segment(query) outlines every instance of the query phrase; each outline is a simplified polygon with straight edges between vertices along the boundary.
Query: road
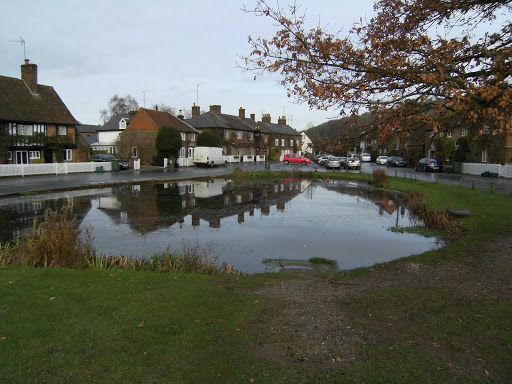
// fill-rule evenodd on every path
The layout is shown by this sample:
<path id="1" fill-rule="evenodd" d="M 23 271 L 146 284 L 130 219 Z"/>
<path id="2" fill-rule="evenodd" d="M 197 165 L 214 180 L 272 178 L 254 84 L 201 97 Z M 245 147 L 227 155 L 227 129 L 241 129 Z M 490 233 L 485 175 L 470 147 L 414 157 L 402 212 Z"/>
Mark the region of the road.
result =
<path id="1" fill-rule="evenodd" d="M 116 184 L 196 178 L 229 174 L 238 166 L 245 170 L 264 170 L 264 163 L 239 163 L 221 167 L 210 168 L 188 167 L 173 169 L 165 169 L 158 167 L 150 167 L 139 170 L 126 170 L 118 172 L 87 173 L 60 175 L 47 175 L 20 177 L 8 177 L 0 178 L 0 197 L 11 196 L 32 192 L 55 191 L 78 188 L 88 188 L 103 187 Z M 489 178 L 472 175 L 462 175 L 443 173 L 430 173 L 418 172 L 408 168 L 389 168 L 371 163 L 363 163 L 361 172 L 366 173 L 372 173 L 375 168 L 385 169 L 388 175 L 449 184 L 472 188 L 474 183 L 476 189 L 490 190 L 493 183 L 495 191 L 512 194 L 512 179 L 496 178 Z M 298 165 L 286 165 L 282 163 L 273 162 L 270 169 L 274 171 L 295 169 L 309 171 L 328 172 L 325 168 L 312 163 L 306 166 Z M 344 169 L 339 172 L 348 172 Z"/>

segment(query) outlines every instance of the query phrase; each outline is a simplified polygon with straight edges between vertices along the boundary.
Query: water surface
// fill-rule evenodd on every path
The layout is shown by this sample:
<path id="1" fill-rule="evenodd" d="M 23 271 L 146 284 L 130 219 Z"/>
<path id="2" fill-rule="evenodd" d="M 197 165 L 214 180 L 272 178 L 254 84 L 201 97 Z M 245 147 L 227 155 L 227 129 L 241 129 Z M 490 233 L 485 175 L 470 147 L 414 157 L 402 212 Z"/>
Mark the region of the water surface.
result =
<path id="1" fill-rule="evenodd" d="M 401 204 L 399 195 L 374 194 L 365 186 L 350 182 L 327 183 L 288 179 L 272 184 L 243 184 L 218 179 L 211 181 L 189 181 L 161 184 L 145 184 L 5 199 L 0 201 L 0 216 L 4 224 L 0 230 L 3 243 L 28 230 L 35 215 L 41 215 L 47 207 L 73 206 L 82 228 L 91 227 L 95 249 L 108 255 L 150 256 L 168 250 L 182 250 L 183 242 L 212 250 L 221 262 L 232 264 L 240 271 L 247 273 L 274 271 L 280 260 L 307 260 L 313 256 L 335 260 L 339 269 L 348 270 L 425 252 L 439 246 L 435 239 L 412 234 L 392 232 L 390 228 L 413 226 L 416 222 L 410 216 L 406 207 Z M 269 259 L 278 263 L 266 263 Z"/>

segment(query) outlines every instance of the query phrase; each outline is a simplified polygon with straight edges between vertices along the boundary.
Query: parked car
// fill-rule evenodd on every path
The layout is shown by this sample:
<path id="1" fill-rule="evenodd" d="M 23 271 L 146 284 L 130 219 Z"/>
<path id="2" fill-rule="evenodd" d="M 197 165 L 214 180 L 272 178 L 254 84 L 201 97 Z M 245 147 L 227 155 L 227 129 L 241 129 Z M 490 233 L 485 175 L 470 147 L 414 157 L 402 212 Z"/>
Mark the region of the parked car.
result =
<path id="1" fill-rule="evenodd" d="M 371 160 L 371 155 L 367 153 L 362 153 L 361 156 L 361 161 L 366 162 L 370 162 Z"/>
<path id="2" fill-rule="evenodd" d="M 314 156 L 312 160 L 314 161 L 312 162 L 318 163 L 319 159 L 324 156 L 326 155 L 323 154 L 318 154 Z"/>
<path id="3" fill-rule="evenodd" d="M 341 156 L 340 158 L 339 156 L 340 166 L 344 167 L 348 158 L 344 156 Z"/>
<path id="4" fill-rule="evenodd" d="M 443 171 L 443 166 L 442 162 L 441 162 L 436 159 L 432 158 L 423 158 L 418 161 L 418 162 L 415 168 L 416 171 L 436 171 L 440 172 Z"/>
<path id="5" fill-rule="evenodd" d="M 345 168 L 348 170 L 349 169 L 359 169 L 361 168 L 361 164 L 360 160 L 354 157 L 349 157 L 351 158 L 348 158 L 345 164 Z"/>
<path id="6" fill-rule="evenodd" d="M 329 158 L 330 156 L 325 155 L 321 157 L 320 157 L 318 161 L 318 164 L 321 165 L 325 165 L 325 163 Z"/>
<path id="7" fill-rule="evenodd" d="M 288 165 L 289 164 L 301 164 L 306 165 L 311 163 L 312 162 L 308 159 L 300 155 L 296 154 L 285 154 L 283 160 L 284 163 Z"/>
<path id="8" fill-rule="evenodd" d="M 378 165 L 386 165 L 388 160 L 388 156 L 379 156 L 378 158 L 377 156 L 376 163 Z"/>
<path id="9" fill-rule="evenodd" d="M 119 163 L 119 168 L 122 169 L 127 169 L 129 168 L 129 164 L 127 161 L 123 161 L 110 154 L 95 154 L 90 156 L 90 161 L 97 162 L 107 162 L 118 161 Z"/>
<path id="10" fill-rule="evenodd" d="M 394 156 L 389 156 L 387 160 L 387 167 L 406 167 L 406 163 L 403 159 L 402 157 Z"/>
<path id="11" fill-rule="evenodd" d="M 325 168 L 330 169 L 337 169 L 339 170 L 341 166 L 340 159 L 339 157 L 331 156 L 325 163 Z"/>

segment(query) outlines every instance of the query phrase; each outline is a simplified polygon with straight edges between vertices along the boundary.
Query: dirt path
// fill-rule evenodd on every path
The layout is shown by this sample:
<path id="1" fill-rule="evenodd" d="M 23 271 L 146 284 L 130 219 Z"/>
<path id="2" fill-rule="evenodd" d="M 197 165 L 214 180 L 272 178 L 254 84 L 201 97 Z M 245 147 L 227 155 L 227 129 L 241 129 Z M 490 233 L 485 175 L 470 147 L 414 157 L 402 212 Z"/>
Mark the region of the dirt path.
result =
<path id="1" fill-rule="evenodd" d="M 372 320 L 367 317 L 354 318 L 346 312 L 346 299 L 357 297 L 371 291 L 386 288 L 426 288 L 435 287 L 446 288 L 470 299 L 489 300 L 512 297 L 512 233 L 493 244 L 493 248 L 482 254 L 469 255 L 464 261 L 444 262 L 434 265 L 419 264 L 406 261 L 402 262 L 398 268 L 376 268 L 371 274 L 347 279 L 329 278 L 325 275 L 300 273 L 277 280 L 271 281 L 255 293 L 271 298 L 275 309 L 267 322 L 259 325 L 257 331 L 260 336 L 254 351 L 257 356 L 278 362 L 285 367 L 300 367 L 313 374 L 331 368 L 343 367 L 357 359 L 359 349 L 362 344 L 380 337 L 360 325 Z"/>

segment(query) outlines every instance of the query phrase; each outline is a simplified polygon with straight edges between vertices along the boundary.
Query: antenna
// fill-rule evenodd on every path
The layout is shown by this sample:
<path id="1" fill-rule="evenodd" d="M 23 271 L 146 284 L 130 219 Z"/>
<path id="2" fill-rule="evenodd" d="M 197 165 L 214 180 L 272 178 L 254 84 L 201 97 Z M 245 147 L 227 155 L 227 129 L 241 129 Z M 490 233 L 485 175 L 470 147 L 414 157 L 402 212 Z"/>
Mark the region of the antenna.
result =
<path id="1" fill-rule="evenodd" d="M 199 106 L 198 97 L 198 92 L 199 86 L 205 84 L 203 83 L 199 83 L 201 84 L 197 84 L 196 87 L 196 105 Z"/>
<path id="2" fill-rule="evenodd" d="M 143 94 L 143 103 L 145 109 L 146 106 L 145 104 L 146 100 L 146 93 L 150 92 L 148 91 L 141 91 Z"/>
<path id="3" fill-rule="evenodd" d="M 19 43 L 23 46 L 24 52 L 24 60 L 26 60 L 26 54 L 25 43 L 26 43 L 24 39 L 20 36 L 20 39 L 18 40 L 10 40 L 7 42 L 15 42 Z"/>

